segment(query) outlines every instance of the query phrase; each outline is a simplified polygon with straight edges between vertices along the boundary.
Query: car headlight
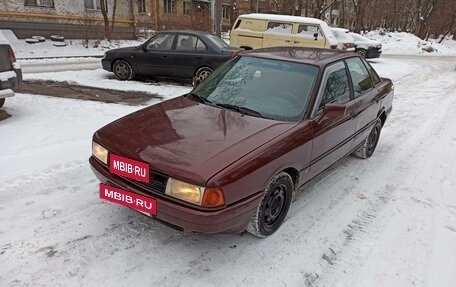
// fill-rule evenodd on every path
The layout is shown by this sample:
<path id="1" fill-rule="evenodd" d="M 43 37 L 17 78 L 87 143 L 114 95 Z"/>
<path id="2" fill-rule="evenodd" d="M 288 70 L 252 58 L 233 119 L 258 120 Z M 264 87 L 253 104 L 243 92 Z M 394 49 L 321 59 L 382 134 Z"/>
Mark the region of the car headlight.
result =
<path id="1" fill-rule="evenodd" d="M 92 142 L 92 152 L 93 156 L 105 164 L 108 164 L 108 150 L 99 144 L 95 142 Z"/>
<path id="2" fill-rule="evenodd" d="M 205 207 L 218 207 L 224 205 L 224 198 L 222 190 L 219 188 L 210 188 L 202 187 L 191 184 L 184 182 L 171 178 L 169 178 L 166 188 L 165 192 L 166 194 L 190 203 Z"/>

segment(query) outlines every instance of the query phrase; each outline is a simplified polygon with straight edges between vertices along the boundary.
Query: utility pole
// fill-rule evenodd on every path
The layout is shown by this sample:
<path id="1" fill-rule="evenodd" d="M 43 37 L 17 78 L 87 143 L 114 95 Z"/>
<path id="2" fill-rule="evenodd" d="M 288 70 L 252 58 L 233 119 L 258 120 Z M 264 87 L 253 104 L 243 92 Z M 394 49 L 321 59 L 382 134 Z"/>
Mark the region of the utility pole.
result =
<path id="1" fill-rule="evenodd" d="M 212 0 L 215 1 L 215 32 L 218 37 L 222 36 L 221 35 L 221 31 L 222 9 L 222 0 Z"/>

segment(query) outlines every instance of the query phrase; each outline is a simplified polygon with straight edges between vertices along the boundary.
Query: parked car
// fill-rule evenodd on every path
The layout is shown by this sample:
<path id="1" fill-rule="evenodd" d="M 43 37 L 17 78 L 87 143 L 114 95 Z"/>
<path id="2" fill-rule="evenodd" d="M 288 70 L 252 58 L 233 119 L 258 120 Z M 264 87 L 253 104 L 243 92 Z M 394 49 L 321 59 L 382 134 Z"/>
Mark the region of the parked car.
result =
<path id="1" fill-rule="evenodd" d="M 22 82 L 22 72 L 19 66 L 16 62 L 15 54 L 9 42 L 0 31 L 0 107 L 3 106 L 7 97 L 11 97 L 15 95 L 13 89 L 17 88 Z"/>
<path id="2" fill-rule="evenodd" d="M 236 55 L 241 50 L 230 48 L 227 43 L 218 37 L 208 33 L 192 31 L 164 31 L 156 34 L 143 44 L 136 47 L 131 47 L 115 49 L 106 52 L 102 60 L 103 70 L 112 71 L 119 80 L 130 80 L 136 75 L 181 78 L 188 78 L 197 77 L 201 80 L 205 79 L 211 72 L 222 64 Z"/>
<path id="3" fill-rule="evenodd" d="M 340 50 L 349 51 L 355 51 L 355 42 L 353 38 L 349 33 L 349 29 L 339 28 L 331 28 L 331 30 L 336 38 L 338 42 L 338 46 L 336 47 Z"/>
<path id="4" fill-rule="evenodd" d="M 233 47 L 243 48 L 247 50 L 267 47 L 282 46 L 293 46 L 323 48 L 331 48 L 335 49 L 337 46 L 337 42 L 328 25 L 323 21 L 318 19 L 298 16 L 253 13 L 249 14 L 240 15 L 234 23 L 230 33 L 230 45 Z"/>
<path id="5" fill-rule="evenodd" d="M 94 172 L 100 181 L 100 197 L 142 212 L 182 230 L 210 233 L 238 233 L 246 230 L 256 236 L 265 237 L 276 231 L 286 217 L 294 192 L 345 156 L 352 153 L 361 158 L 369 158 L 376 148 L 382 128 L 392 109 L 393 87 L 391 80 L 379 77 L 373 68 L 357 54 L 333 50 L 284 47 L 275 47 L 244 52 L 218 69 L 188 94 L 148 107 L 117 120 L 98 130 L 93 136 L 93 152 L 89 161 Z"/>
<path id="6" fill-rule="evenodd" d="M 367 59 L 370 58 L 378 58 L 381 56 L 382 52 L 382 45 L 380 42 L 373 40 L 367 38 L 359 34 L 355 33 L 350 33 L 350 34 L 353 38 L 355 42 L 355 52 L 359 54 L 363 57 Z"/>

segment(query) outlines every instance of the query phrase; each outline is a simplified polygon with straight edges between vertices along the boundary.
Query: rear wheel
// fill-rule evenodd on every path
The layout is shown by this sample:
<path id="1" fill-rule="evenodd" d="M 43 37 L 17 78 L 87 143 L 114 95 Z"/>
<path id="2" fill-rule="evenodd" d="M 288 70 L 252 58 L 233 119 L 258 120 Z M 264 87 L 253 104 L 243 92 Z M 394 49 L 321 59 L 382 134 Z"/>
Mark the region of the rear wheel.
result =
<path id="1" fill-rule="evenodd" d="M 5 98 L 1 98 L 0 101 L 0 108 L 4 105 L 5 101 Z"/>
<path id="2" fill-rule="evenodd" d="M 200 68 L 195 72 L 195 77 L 199 79 L 200 81 L 201 82 L 207 78 L 213 71 L 213 69 L 209 67 L 205 66 Z"/>
<path id="3" fill-rule="evenodd" d="M 291 176 L 284 172 L 280 172 L 270 181 L 264 193 L 264 196 L 254 213 L 246 229 L 251 234 L 258 237 L 265 237 L 270 235 L 276 231 L 282 224 L 287 214 L 291 204 L 293 188 L 293 182 Z"/>
<path id="4" fill-rule="evenodd" d="M 371 131 L 368 137 L 364 140 L 362 144 L 358 149 L 354 151 L 354 155 L 360 158 L 361 158 L 365 159 L 370 157 L 374 152 L 377 145 L 379 139 L 382 126 L 381 122 L 382 121 L 378 120 Z"/>
<path id="5" fill-rule="evenodd" d="M 131 66 L 127 61 L 123 60 L 118 60 L 114 62 L 113 67 L 113 73 L 115 74 L 116 78 L 123 81 L 132 79 L 134 75 L 134 74 L 133 70 Z"/>

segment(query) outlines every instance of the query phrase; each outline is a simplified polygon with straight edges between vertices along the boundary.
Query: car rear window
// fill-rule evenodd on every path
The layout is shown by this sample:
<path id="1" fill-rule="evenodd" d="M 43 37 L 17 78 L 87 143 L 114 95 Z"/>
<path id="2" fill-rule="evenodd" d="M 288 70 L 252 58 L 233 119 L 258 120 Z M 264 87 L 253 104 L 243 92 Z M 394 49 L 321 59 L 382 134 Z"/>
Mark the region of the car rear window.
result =
<path id="1" fill-rule="evenodd" d="M 315 66 L 297 63 L 252 57 L 247 56 L 243 56 L 229 62 L 217 70 L 196 88 L 193 92 L 217 104 L 225 104 L 234 105 L 247 108 L 258 112 L 265 117 L 277 120 L 290 121 L 299 121 L 307 107 L 319 69 Z"/>
<path id="2" fill-rule="evenodd" d="M 213 35 L 208 35 L 208 37 L 217 47 L 221 49 L 229 47 L 229 46 L 225 41 L 218 37 Z"/>

